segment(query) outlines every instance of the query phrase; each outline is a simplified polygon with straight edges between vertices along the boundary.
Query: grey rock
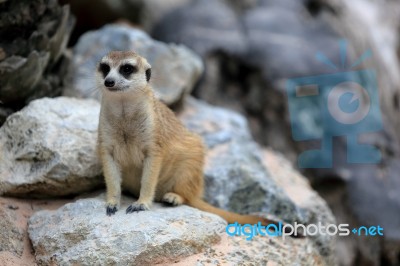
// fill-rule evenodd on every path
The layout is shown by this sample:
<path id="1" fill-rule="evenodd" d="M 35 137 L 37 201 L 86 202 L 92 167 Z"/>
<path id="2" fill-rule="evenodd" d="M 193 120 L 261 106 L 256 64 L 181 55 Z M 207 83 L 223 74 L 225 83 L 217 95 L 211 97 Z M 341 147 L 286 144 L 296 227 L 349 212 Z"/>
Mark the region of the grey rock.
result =
<path id="1" fill-rule="evenodd" d="M 26 58 L 18 56 L 10 56 L 0 63 L 0 68 L 5 70 L 4 71 L 3 77 L 5 81 L 5 85 L 2 88 L 2 93 L 1 97 L 3 102 L 13 101 L 18 101 L 21 97 L 26 98 L 30 96 L 38 83 L 42 77 L 44 71 L 49 61 L 49 53 L 45 52 L 39 53 L 36 51 L 32 51 Z M 21 92 L 22 94 L 15 93 L 18 88 L 22 88 Z"/>
<path id="2" fill-rule="evenodd" d="M 105 215 L 104 194 L 98 197 L 82 199 L 65 205 L 57 210 L 53 211 L 46 210 L 35 213 L 29 220 L 29 233 L 35 252 L 37 265 L 47 265 L 53 263 L 57 265 L 67 265 L 74 263 L 81 265 L 102 265 L 106 264 L 119 265 L 151 265 L 159 263 L 170 265 L 177 263 L 181 265 L 207 265 L 211 263 L 218 264 L 241 264 L 245 263 L 266 265 L 268 261 L 283 265 L 293 264 L 304 265 L 334 265 L 326 262 L 326 258 L 321 255 L 313 240 L 309 238 L 298 239 L 288 238 L 255 236 L 250 242 L 242 236 L 228 236 L 225 232 L 226 222 L 217 216 L 185 206 L 175 207 L 163 207 L 159 204 L 155 204 L 150 211 L 130 214 L 120 211 L 110 218 Z M 313 198 L 314 194 L 305 182 L 303 177 L 297 176 L 289 169 L 291 178 L 282 178 L 293 185 L 287 189 L 295 188 L 302 190 L 302 200 L 296 199 L 301 205 L 312 199 L 317 201 L 321 198 Z M 125 196 L 122 203 L 123 211 L 133 199 Z M 271 153 L 272 157 L 277 156 Z"/>
<path id="3" fill-rule="evenodd" d="M 2 229 L 0 232 L 0 252 L 9 252 L 15 256 L 21 257 L 24 249 L 24 232 L 16 222 L 17 220 L 17 216 L 15 212 L 14 206 L 0 204 L 0 226 Z"/>
<path id="4" fill-rule="evenodd" d="M 32 216 L 29 222 L 29 234 L 36 252 L 36 262 L 40 265 L 46 265 L 52 263 L 59 265 L 66 265 L 72 263 L 87 265 L 111 264 L 116 265 L 137 265 L 161 263 L 170 264 L 177 261 L 185 265 L 191 264 L 190 261 L 196 260 L 200 263 L 206 263 L 210 261 L 232 263 L 264 263 L 271 261 L 281 264 L 326 265 L 323 259 L 309 239 L 302 240 L 271 238 L 267 240 L 261 237 L 256 237 L 247 242 L 243 237 L 227 237 L 224 232 L 226 223 L 216 216 L 184 206 L 171 208 L 161 208 L 157 203 L 151 211 L 128 215 L 120 212 L 111 218 L 106 217 L 104 213 L 104 199 L 100 198 L 80 200 L 66 205 L 56 211 L 41 211 Z M 124 207 L 128 206 L 130 198 L 125 198 Z M 131 215 L 137 215 L 133 220 Z M 197 254 L 204 250 L 203 254 Z"/>
<path id="5" fill-rule="evenodd" d="M 95 77 L 96 67 L 102 56 L 113 50 L 132 50 L 145 57 L 152 66 L 152 73 L 151 84 L 160 100 L 169 105 L 178 104 L 185 95 L 190 93 L 201 74 L 203 70 L 203 65 L 201 59 L 190 50 L 181 45 L 167 44 L 153 40 L 143 31 L 124 25 L 108 25 L 98 30 L 86 33 L 79 40 L 74 49 L 74 53 L 72 63 L 70 67 L 69 80 L 64 91 L 64 95 L 79 97 L 100 99 L 100 93 L 96 87 Z"/>
<path id="6" fill-rule="evenodd" d="M 240 213 L 258 213 L 282 221 L 290 223 L 296 222 L 306 224 L 321 222 L 323 224 L 334 223 L 334 218 L 326 203 L 313 192 L 312 197 L 304 206 L 295 203 L 291 198 L 290 194 L 286 192 L 280 182 L 279 178 L 287 180 L 291 177 L 289 174 L 276 177 L 276 173 L 265 166 L 261 148 L 252 139 L 245 118 L 237 113 L 224 109 L 211 106 L 203 102 L 189 98 L 186 102 L 186 107 L 180 115 L 180 117 L 188 128 L 202 136 L 208 147 L 205 170 L 205 199 L 216 206 Z M 328 264 L 334 260 L 334 239 L 328 235 L 312 238 L 320 253 Z M 290 174 L 294 176 L 299 175 L 291 168 Z M 290 168 L 290 163 L 284 161 L 285 168 Z"/>
<path id="7" fill-rule="evenodd" d="M 220 244 L 209 247 L 205 252 L 191 256 L 180 261 L 181 265 L 191 265 L 193 261 L 197 261 L 200 265 L 219 264 L 240 265 L 244 264 L 255 265 L 336 265 L 336 261 L 332 256 L 332 250 L 334 250 L 333 240 L 329 240 L 329 245 L 324 247 L 327 242 L 319 242 L 310 237 L 300 239 L 272 237 L 267 238 L 259 236 L 254 237 L 249 241 L 245 240 L 245 236 L 237 236 L 231 237 L 226 235 L 222 237 Z M 290 162 L 281 155 L 269 149 L 262 151 L 262 161 L 266 168 L 272 173 L 271 177 L 285 192 L 296 205 L 306 209 L 315 210 L 323 224 L 333 222 L 332 215 L 327 205 L 314 190 L 310 186 L 307 180 L 293 168 Z M 251 194 L 247 197 L 251 198 Z"/>
<path id="8" fill-rule="evenodd" d="M 336 58 L 334 53 L 337 49 L 337 41 L 341 37 L 325 21 L 319 18 L 307 19 L 306 15 L 308 11 L 305 6 L 299 5 L 293 5 L 297 8 L 287 8 L 283 2 L 268 5 L 260 6 L 250 10 L 243 15 L 242 20 L 247 33 L 248 49 L 246 53 L 241 56 L 246 64 L 260 67 L 265 80 L 275 82 L 281 79 L 304 76 L 315 75 L 326 73 L 329 69 L 324 69 L 319 61 L 315 60 L 315 54 L 320 51 L 326 51 L 327 58 Z M 287 18 L 284 23 L 280 23 L 282 17 Z"/>
<path id="9" fill-rule="evenodd" d="M 172 11 L 179 7 L 188 3 L 193 0 L 171 0 L 167 1 L 151 0 L 131 0 L 127 1 L 121 0 L 101 0 L 97 2 L 104 2 L 105 5 L 109 7 L 109 10 L 113 12 L 117 17 L 123 17 L 131 21 L 139 24 L 147 31 L 153 28 L 155 24 L 167 14 Z M 93 0 L 82 0 L 85 2 L 93 2 Z"/>
<path id="10" fill-rule="evenodd" d="M 36 255 L 36 262 L 40 265 L 47 265 L 53 263 L 60 265 L 78 264 L 83 265 L 149 265 L 174 261 L 180 257 L 194 254 L 219 241 L 226 224 L 220 217 L 185 206 L 170 208 L 162 208 L 159 204 L 155 204 L 151 211 L 129 214 L 123 212 L 133 199 L 124 197 L 122 203 L 122 210 L 111 217 L 106 217 L 104 197 L 90 199 L 83 199 L 66 205 L 55 211 L 41 211 L 32 216 L 29 222 L 29 233 Z"/>
<path id="11" fill-rule="evenodd" d="M 150 32 L 155 26 L 158 22 L 171 12 L 178 8 L 187 4 L 193 0 L 171 0 L 167 2 L 166 1 L 152 0 L 133 0 L 137 2 L 141 2 L 142 7 L 141 11 L 138 15 L 138 21 L 147 32 Z M 122 3 L 126 3 L 126 1 L 119 1 Z M 130 14 L 132 14 L 133 10 L 130 10 Z"/>
<path id="12" fill-rule="evenodd" d="M 234 12 L 225 1 L 221 0 L 212 1 L 204 0 L 193 1 L 174 10 L 164 16 L 154 27 L 151 34 L 156 38 L 167 42 L 182 43 L 186 45 L 202 56 L 206 56 L 207 53 L 220 51 L 236 55 L 245 53 L 247 50 L 246 38 L 239 20 Z"/>
<path id="13" fill-rule="evenodd" d="M 53 96 L 58 94 L 62 91 L 59 90 L 62 80 L 59 75 L 63 75 L 63 68 L 55 65 L 63 60 L 63 56 L 73 25 L 74 20 L 70 14 L 67 6 L 61 7 L 56 0 L 47 1 L 36 0 L 31 2 L 17 1 L 11 1 L 8 3 L 1 3 L 2 6 L 0 20 L 0 36 L 2 36 L 0 43 L 0 78 L 2 81 L 0 88 L 0 100 L 6 107 L 14 109 L 20 108 L 33 99 L 45 96 Z"/>
<path id="14" fill-rule="evenodd" d="M 244 117 L 228 110 L 215 107 L 190 98 L 186 103 L 186 108 L 181 116 L 186 126 L 203 137 L 209 149 L 205 168 L 206 188 L 205 198 L 217 206 L 243 213 L 258 212 L 264 211 L 266 213 L 279 215 L 279 218 L 289 222 L 300 221 L 304 219 L 303 210 L 297 209 L 295 205 L 271 179 L 270 174 L 263 166 L 259 146 L 252 140 Z"/>
<path id="15" fill-rule="evenodd" d="M 53 99 L 47 98 L 33 101 L 25 108 L 9 117 L 0 129 L 0 194 L 19 196 L 32 196 L 39 197 L 58 196 L 78 193 L 92 189 L 102 184 L 101 167 L 95 152 L 96 146 L 99 109 L 99 103 L 93 100 L 82 100 L 63 97 Z"/>
<path id="16" fill-rule="evenodd" d="M 28 234 L 28 219 L 37 211 L 45 209 L 56 209 L 72 201 L 69 199 L 65 199 L 57 200 L 53 199 L 49 200 L 37 199 L 20 199 L 0 196 L 0 225 L 2 229 L 0 233 L 0 264 L 6 266 L 16 265 L 21 266 L 27 266 L 36 265 L 34 253 Z"/>

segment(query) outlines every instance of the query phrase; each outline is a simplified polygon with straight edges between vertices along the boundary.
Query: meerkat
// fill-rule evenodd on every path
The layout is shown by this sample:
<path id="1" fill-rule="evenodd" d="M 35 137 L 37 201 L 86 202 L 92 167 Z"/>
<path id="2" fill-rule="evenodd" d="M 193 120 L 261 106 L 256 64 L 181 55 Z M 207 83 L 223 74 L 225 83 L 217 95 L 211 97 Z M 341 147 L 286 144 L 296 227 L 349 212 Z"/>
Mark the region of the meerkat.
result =
<path id="1" fill-rule="evenodd" d="M 203 169 L 205 158 L 205 148 L 201 137 L 189 131 L 168 107 L 155 98 L 153 91 L 149 83 L 151 76 L 151 67 L 146 59 L 133 52 L 112 51 L 101 59 L 96 76 L 97 82 L 102 94 L 98 136 L 98 151 L 102 163 L 106 186 L 106 214 L 110 216 L 116 213 L 120 205 L 121 187 L 139 199 L 134 202 L 126 209 L 126 213 L 136 212 L 149 210 L 153 201 L 161 202 L 175 206 L 186 204 L 195 208 L 218 215 L 225 219 L 228 223 L 255 224 L 260 221 L 264 224 L 277 223 L 257 216 L 236 214 L 217 208 L 207 203 L 202 199 L 204 186 Z"/>

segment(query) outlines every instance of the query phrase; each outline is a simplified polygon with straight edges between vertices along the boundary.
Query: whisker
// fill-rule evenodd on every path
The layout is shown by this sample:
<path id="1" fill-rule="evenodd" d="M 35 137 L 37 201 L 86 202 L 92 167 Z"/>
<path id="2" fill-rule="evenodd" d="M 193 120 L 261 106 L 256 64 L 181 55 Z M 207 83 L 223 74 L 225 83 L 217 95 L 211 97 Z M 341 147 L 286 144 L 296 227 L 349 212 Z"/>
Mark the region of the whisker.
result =
<path id="1" fill-rule="evenodd" d="M 99 90 L 95 85 L 92 89 L 91 87 L 88 92 L 89 96 L 99 96 L 100 94 Z"/>

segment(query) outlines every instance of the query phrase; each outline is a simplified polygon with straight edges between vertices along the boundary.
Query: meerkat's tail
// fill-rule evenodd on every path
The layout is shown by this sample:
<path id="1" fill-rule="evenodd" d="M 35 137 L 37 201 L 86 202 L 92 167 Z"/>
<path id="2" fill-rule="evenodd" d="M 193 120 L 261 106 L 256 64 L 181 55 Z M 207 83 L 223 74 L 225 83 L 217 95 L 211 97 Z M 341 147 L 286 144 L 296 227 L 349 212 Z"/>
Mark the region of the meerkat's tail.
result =
<path id="1" fill-rule="evenodd" d="M 279 224 L 275 221 L 253 215 L 243 215 L 223 210 L 219 208 L 213 206 L 201 199 L 197 198 L 188 201 L 188 205 L 201 210 L 215 214 L 221 217 L 227 221 L 229 223 L 234 223 L 236 222 L 240 224 L 256 224 L 260 221 L 263 226 L 266 226 L 270 224 L 275 224 L 275 225 Z"/>
<path id="2" fill-rule="evenodd" d="M 273 224 L 278 227 L 279 223 L 276 221 L 261 217 L 253 215 L 243 215 L 223 210 L 219 208 L 213 206 L 203 200 L 199 198 L 193 198 L 195 199 L 188 200 L 187 204 L 192 207 L 196 208 L 200 210 L 212 213 L 217 215 L 221 217 L 226 220 L 229 225 L 236 222 L 240 224 L 249 224 L 253 225 L 259 222 L 264 226 L 267 226 Z M 283 230 L 290 235 L 289 236 L 296 238 L 302 238 L 305 236 L 300 232 L 295 235 L 286 228 Z"/>

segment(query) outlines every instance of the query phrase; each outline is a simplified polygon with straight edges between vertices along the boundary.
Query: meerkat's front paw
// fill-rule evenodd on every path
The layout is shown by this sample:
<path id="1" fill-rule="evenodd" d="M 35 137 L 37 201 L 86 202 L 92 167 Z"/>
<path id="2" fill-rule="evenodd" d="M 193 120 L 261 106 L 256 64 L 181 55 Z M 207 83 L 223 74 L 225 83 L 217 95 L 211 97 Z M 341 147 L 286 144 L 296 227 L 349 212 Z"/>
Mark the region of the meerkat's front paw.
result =
<path id="1" fill-rule="evenodd" d="M 118 209 L 117 204 L 109 203 L 107 203 L 106 206 L 106 212 L 107 216 L 111 216 L 115 214 L 116 213 Z"/>
<path id="2" fill-rule="evenodd" d="M 130 213 L 142 211 L 149 210 L 149 205 L 145 203 L 143 203 L 135 202 L 131 204 L 126 210 L 127 215 L 129 213 Z"/>

